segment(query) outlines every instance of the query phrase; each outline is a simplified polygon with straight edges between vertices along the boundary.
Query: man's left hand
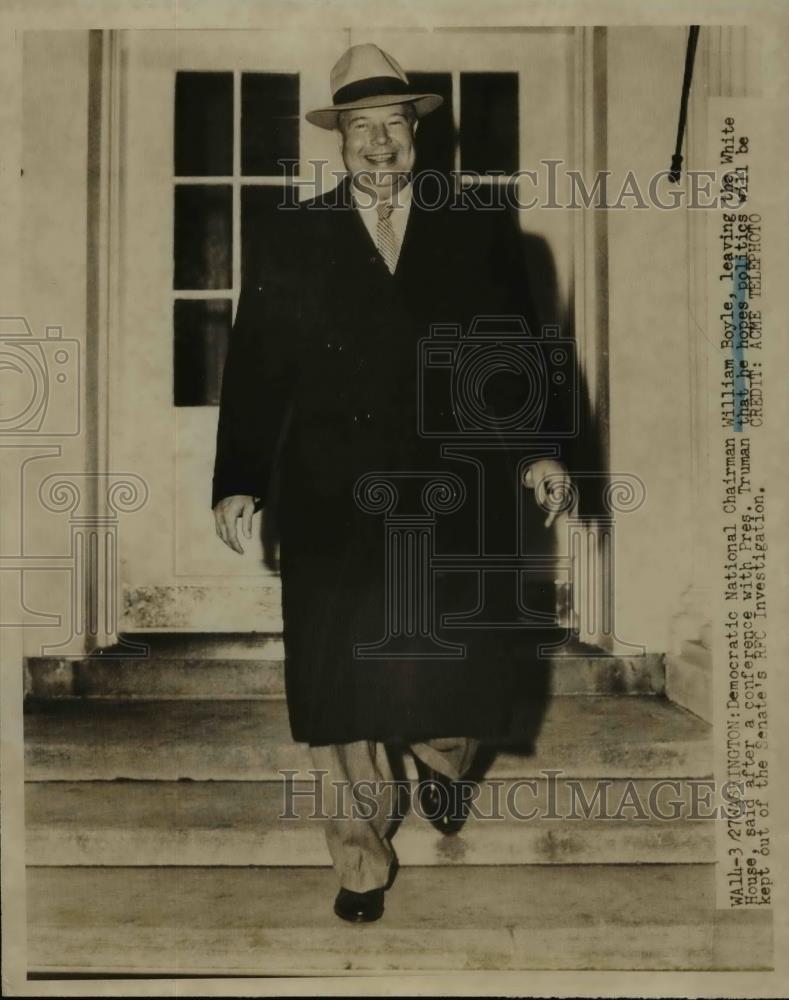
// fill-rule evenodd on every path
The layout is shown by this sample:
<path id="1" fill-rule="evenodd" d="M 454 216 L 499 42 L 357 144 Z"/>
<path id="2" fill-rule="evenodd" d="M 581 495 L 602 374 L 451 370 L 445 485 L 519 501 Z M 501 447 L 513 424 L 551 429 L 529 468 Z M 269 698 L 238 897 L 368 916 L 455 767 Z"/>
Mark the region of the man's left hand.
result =
<path id="1" fill-rule="evenodd" d="M 572 489 L 571 479 L 567 470 L 563 464 L 555 459 L 540 459 L 530 465 L 523 477 L 523 486 L 535 489 L 535 498 L 542 508 L 549 510 L 545 523 L 546 528 L 551 527 L 558 515 L 568 513 L 564 501 Z"/>

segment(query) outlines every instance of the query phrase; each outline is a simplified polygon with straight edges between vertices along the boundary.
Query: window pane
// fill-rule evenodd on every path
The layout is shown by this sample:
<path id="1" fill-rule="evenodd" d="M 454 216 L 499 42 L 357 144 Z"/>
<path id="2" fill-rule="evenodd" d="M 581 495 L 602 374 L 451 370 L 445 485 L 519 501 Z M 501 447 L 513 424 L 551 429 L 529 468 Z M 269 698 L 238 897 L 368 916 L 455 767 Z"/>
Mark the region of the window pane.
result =
<path id="1" fill-rule="evenodd" d="M 420 122 L 416 138 L 417 157 L 415 167 L 416 171 L 427 170 L 438 171 L 447 175 L 454 167 L 454 152 L 456 139 L 452 116 L 452 77 L 450 73 L 408 72 L 408 79 L 415 93 L 435 93 L 444 97 L 444 102 L 439 108 L 425 116 Z"/>
<path id="2" fill-rule="evenodd" d="M 227 351 L 232 320 L 232 301 L 228 299 L 208 300 L 176 300 L 174 304 L 174 402 L 176 406 L 218 405 L 222 372 Z"/>
<path id="3" fill-rule="evenodd" d="M 242 282 L 246 279 L 266 251 L 275 252 L 279 242 L 278 233 L 281 226 L 289 224 L 294 212 L 277 208 L 286 201 L 292 205 L 299 200 L 292 190 L 287 191 L 279 186 L 243 185 L 241 189 L 241 252 Z"/>
<path id="4" fill-rule="evenodd" d="M 176 74 L 175 97 L 175 119 L 174 168 L 176 176 L 218 176 L 231 175 L 233 170 L 233 77 L 231 72 L 190 72 L 180 71 Z"/>
<path id="5" fill-rule="evenodd" d="M 243 175 L 270 176 L 283 174 L 283 168 L 276 163 L 280 158 L 299 159 L 299 75 L 282 73 L 243 73 L 241 84 L 241 169 Z"/>
<path id="6" fill-rule="evenodd" d="M 508 174 L 516 172 L 519 163 L 518 74 L 510 72 L 490 73 L 460 73 L 460 98 L 461 106 L 460 121 L 461 163 L 462 169 L 483 173 L 499 170 Z"/>
<path id="7" fill-rule="evenodd" d="M 202 185 L 182 184 L 175 187 L 174 238 L 174 288 L 179 289 L 223 289 L 232 287 L 232 189 L 230 185 Z"/>

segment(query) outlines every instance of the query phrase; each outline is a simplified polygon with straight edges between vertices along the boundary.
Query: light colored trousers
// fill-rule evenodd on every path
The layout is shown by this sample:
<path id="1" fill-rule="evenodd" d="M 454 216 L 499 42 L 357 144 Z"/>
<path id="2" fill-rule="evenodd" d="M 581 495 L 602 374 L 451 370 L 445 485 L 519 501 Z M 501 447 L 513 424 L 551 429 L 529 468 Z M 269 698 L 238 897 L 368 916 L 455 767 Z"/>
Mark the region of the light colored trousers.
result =
<path id="1" fill-rule="evenodd" d="M 364 892 L 385 886 L 389 879 L 391 865 L 395 856 L 387 834 L 392 823 L 393 787 L 393 774 L 385 748 L 374 741 L 358 741 L 349 743 L 310 747 L 314 768 L 325 773 L 324 782 L 338 783 L 347 789 L 363 782 L 365 803 L 374 802 L 371 818 L 353 814 L 352 809 L 345 809 L 344 814 L 324 820 L 327 845 L 341 886 L 354 892 Z M 479 747 L 479 740 L 467 737 L 437 739 L 411 744 L 411 752 L 430 767 L 453 780 L 459 780 L 471 765 Z"/>

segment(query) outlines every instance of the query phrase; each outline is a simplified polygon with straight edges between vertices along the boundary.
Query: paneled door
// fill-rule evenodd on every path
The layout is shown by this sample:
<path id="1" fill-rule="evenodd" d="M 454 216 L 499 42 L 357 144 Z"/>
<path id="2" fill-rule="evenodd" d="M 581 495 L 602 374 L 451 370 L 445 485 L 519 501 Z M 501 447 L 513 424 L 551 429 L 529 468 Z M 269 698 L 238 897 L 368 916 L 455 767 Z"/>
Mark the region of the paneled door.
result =
<path id="1" fill-rule="evenodd" d="M 125 520 L 119 535 L 124 628 L 276 632 L 281 626 L 278 577 L 262 566 L 261 514 L 242 557 L 228 550 L 215 535 L 210 497 L 220 380 L 253 227 L 263 227 L 289 184 L 297 183 L 299 198 L 313 194 L 311 161 L 324 161 L 328 174 L 342 169 L 335 136 L 305 123 L 304 111 L 329 103 L 329 69 L 348 45 L 372 40 L 396 56 L 418 87 L 444 94 L 444 107 L 419 125 L 420 166 L 473 171 L 494 184 L 522 169 L 537 169 L 538 157 L 572 161 L 573 32 L 564 29 L 481 33 L 472 40 L 457 32 L 360 32 L 355 29 L 315 33 L 287 31 L 129 32 L 121 35 L 118 303 L 118 334 L 111 358 L 111 466 L 144 477 L 150 494 L 145 507 Z M 573 240 L 568 213 L 537 209 L 522 214 L 522 226 L 549 263 L 550 289 L 541 281 L 536 297 L 553 296 L 553 310 L 566 311 L 572 273 Z M 296 163 L 289 174 L 279 161 Z"/>

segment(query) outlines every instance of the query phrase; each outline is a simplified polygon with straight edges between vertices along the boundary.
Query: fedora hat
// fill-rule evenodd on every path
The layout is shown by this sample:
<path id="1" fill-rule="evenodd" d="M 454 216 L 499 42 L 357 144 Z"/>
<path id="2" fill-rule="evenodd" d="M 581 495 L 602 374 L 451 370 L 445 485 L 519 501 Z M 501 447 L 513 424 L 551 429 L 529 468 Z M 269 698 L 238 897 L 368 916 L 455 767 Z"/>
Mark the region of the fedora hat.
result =
<path id="1" fill-rule="evenodd" d="M 384 106 L 389 104 L 412 103 L 419 118 L 439 107 L 444 99 L 438 94 L 414 93 L 403 70 L 394 58 L 375 45 L 368 43 L 350 47 L 332 68 L 330 82 L 333 102 L 331 106 L 312 110 L 306 113 L 306 120 L 320 128 L 333 129 L 338 127 L 338 118 L 341 111 Z"/>

